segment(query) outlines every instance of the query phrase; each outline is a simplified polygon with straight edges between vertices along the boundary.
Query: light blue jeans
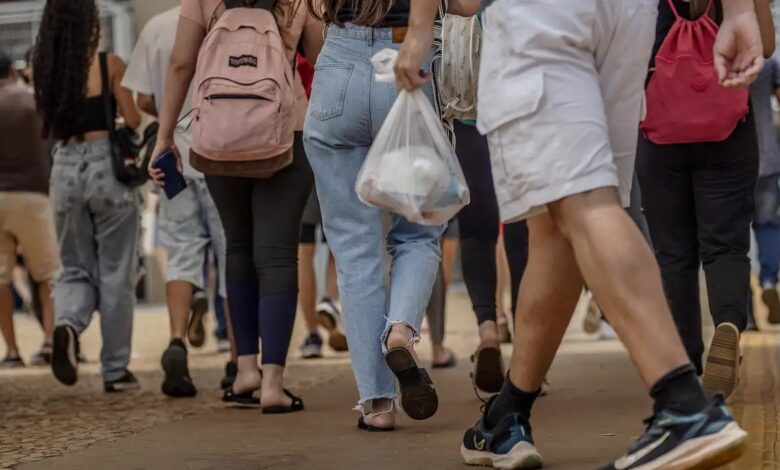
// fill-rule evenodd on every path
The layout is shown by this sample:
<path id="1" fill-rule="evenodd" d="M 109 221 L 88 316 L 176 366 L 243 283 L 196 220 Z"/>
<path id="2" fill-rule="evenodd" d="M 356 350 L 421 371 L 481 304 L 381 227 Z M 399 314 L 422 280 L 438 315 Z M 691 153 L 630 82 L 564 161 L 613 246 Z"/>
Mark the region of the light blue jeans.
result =
<path id="1" fill-rule="evenodd" d="M 444 227 L 427 227 L 411 223 L 400 216 L 369 207 L 360 202 L 354 189 L 357 175 L 374 140 L 398 94 L 395 85 L 375 82 L 370 57 L 384 48 L 400 48 L 391 41 L 392 29 L 363 27 L 348 24 L 343 28 L 331 26 L 317 62 L 312 94 L 304 132 L 306 152 L 313 169 L 323 217 L 323 227 L 337 264 L 339 288 L 352 362 L 362 405 L 373 399 L 397 397 L 394 378 L 384 359 L 385 340 L 393 323 L 412 327 L 418 339 L 423 316 L 439 269 L 440 257 L 439 239 Z M 389 285 L 386 278 L 388 253 L 391 259 Z"/>
<path id="2" fill-rule="evenodd" d="M 130 359 L 137 267 L 136 243 L 140 228 L 140 197 L 137 190 L 130 189 L 117 181 L 112 169 L 108 139 L 100 139 L 91 142 L 62 145 L 57 148 L 51 173 L 50 192 L 55 211 L 55 223 L 63 269 L 55 284 L 54 295 L 55 324 L 72 326 L 80 334 L 87 328 L 95 311 L 99 311 L 101 316 L 101 332 L 103 343 L 101 353 L 102 375 L 107 382 L 123 377 Z"/>

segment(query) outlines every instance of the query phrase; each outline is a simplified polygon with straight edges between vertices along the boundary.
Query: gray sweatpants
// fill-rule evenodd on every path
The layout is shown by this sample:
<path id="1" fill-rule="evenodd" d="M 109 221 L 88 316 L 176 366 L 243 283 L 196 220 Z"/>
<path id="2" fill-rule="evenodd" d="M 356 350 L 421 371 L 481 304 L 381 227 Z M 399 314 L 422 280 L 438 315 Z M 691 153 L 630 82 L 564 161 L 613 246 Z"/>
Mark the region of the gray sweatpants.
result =
<path id="1" fill-rule="evenodd" d="M 109 140 L 101 139 L 92 142 L 63 145 L 57 148 L 51 175 L 50 191 L 55 211 L 55 223 L 63 269 L 54 289 L 54 304 L 56 325 L 70 325 L 80 334 L 89 324 L 95 310 L 100 311 L 103 346 L 101 353 L 102 374 L 106 381 L 121 379 L 129 362 L 135 297 L 134 286 L 136 274 L 136 243 L 139 231 L 139 193 L 116 181 L 111 166 Z"/>

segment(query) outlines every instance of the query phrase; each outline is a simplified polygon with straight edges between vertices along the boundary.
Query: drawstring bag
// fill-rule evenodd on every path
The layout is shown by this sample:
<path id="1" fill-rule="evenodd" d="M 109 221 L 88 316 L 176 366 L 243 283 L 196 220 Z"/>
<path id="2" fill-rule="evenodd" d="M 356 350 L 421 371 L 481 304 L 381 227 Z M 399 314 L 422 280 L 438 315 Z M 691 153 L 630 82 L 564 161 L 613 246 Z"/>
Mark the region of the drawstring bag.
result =
<path id="1" fill-rule="evenodd" d="M 421 89 L 412 92 L 401 90 L 374 142 L 357 177 L 355 190 L 360 200 L 365 204 L 399 214 L 412 222 L 425 225 L 441 225 L 448 221 L 471 200 L 462 170 L 445 135 L 441 123 L 428 99 Z M 386 48 L 372 58 L 377 82 L 395 82 L 393 67 L 398 51 Z"/>
<path id="2" fill-rule="evenodd" d="M 669 5 L 676 18 L 675 22 L 655 57 L 655 69 L 646 89 L 647 115 L 640 125 L 641 132 L 652 142 L 659 145 L 704 142 L 718 142 L 727 139 L 748 113 L 748 89 L 731 89 L 721 86 L 713 66 L 713 51 L 719 27 L 709 16 L 714 2 L 710 0 L 705 13 L 697 20 L 688 20 L 682 17 L 675 7 L 673 0 L 668 0 Z"/>

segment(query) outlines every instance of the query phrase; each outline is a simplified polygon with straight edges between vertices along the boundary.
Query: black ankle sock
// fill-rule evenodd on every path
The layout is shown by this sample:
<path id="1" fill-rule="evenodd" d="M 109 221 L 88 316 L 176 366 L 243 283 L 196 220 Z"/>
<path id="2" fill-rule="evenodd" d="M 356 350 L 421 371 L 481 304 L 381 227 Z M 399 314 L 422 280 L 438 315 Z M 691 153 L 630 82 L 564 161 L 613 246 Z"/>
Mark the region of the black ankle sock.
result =
<path id="1" fill-rule="evenodd" d="M 707 406 L 708 402 L 698 378 L 695 369 L 691 363 L 677 368 L 666 374 L 652 387 L 650 394 L 654 401 L 654 413 L 658 413 L 664 409 L 683 414 L 691 414 L 700 412 Z"/>
<path id="2" fill-rule="evenodd" d="M 186 352 L 187 348 L 186 345 L 181 338 L 175 338 L 170 341 L 169 346 L 176 346 L 181 348 L 185 350 Z"/>
<path id="3" fill-rule="evenodd" d="M 531 409 L 536 399 L 541 394 L 541 389 L 534 392 L 526 392 L 515 386 L 507 375 L 502 389 L 494 400 L 485 414 L 485 424 L 488 428 L 492 428 L 500 422 L 506 416 L 517 412 L 527 419 L 530 419 Z"/>

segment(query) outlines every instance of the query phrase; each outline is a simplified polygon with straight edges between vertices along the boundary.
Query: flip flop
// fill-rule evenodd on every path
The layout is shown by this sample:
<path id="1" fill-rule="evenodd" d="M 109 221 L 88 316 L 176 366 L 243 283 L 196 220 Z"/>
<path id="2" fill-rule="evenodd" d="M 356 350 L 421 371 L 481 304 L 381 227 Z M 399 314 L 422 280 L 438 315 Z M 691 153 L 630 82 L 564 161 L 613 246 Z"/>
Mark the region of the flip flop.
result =
<path id="1" fill-rule="evenodd" d="M 365 417 L 361 416 L 358 421 L 358 428 L 365 431 L 370 432 L 389 432 L 394 431 L 395 427 L 391 427 L 387 428 L 373 426 L 366 423 L 364 418 Z"/>
<path id="2" fill-rule="evenodd" d="M 385 356 L 386 362 L 397 378 L 401 389 L 401 404 L 404 410 L 409 417 L 416 420 L 423 420 L 432 417 L 438 409 L 438 398 L 432 381 L 426 370 L 419 367 L 409 349 L 401 347 L 390 349 Z"/>
<path id="3" fill-rule="evenodd" d="M 232 384 L 226 391 L 225 389 L 222 399 L 223 402 L 228 403 L 246 406 L 255 406 L 260 405 L 260 399 L 253 396 L 254 391 L 245 392 L 240 394 L 236 394 L 233 389 Z"/>
<path id="4" fill-rule="evenodd" d="M 472 377 L 475 387 L 479 390 L 490 394 L 494 394 L 500 392 L 505 379 L 505 372 L 501 350 L 497 343 L 482 343 L 471 357 L 471 359 L 474 364 L 474 370 Z"/>
<path id="5" fill-rule="evenodd" d="M 440 363 L 433 363 L 432 366 L 433 369 L 439 369 L 452 368 L 457 365 L 457 358 L 452 351 L 448 350 L 450 354 L 449 358 L 446 362 Z"/>
<path id="6" fill-rule="evenodd" d="M 283 414 L 301 411 L 304 410 L 304 404 L 301 398 L 294 395 L 288 390 L 284 388 L 285 395 L 292 399 L 292 404 L 289 406 L 270 406 L 262 408 L 262 414 Z"/>

